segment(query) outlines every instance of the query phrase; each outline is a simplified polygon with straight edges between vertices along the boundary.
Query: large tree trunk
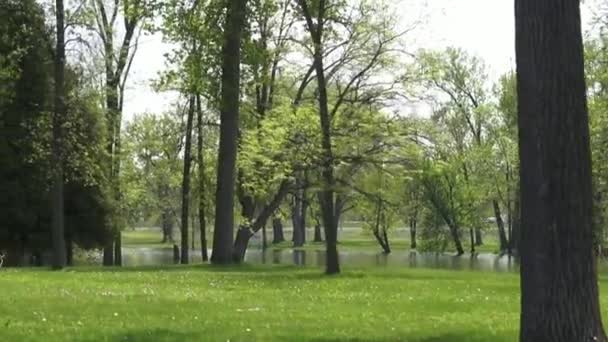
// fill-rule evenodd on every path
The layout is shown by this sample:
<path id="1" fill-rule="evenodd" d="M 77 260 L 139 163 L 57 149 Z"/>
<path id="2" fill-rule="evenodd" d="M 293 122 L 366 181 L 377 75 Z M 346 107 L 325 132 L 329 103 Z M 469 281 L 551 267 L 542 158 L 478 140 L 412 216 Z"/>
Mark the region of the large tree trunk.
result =
<path id="1" fill-rule="evenodd" d="M 513 213 L 512 218 L 513 222 L 511 235 L 509 241 L 510 253 L 513 255 L 518 255 L 520 247 L 521 237 L 521 219 L 520 192 L 518 188 L 515 194 L 513 204 Z"/>
<path id="2" fill-rule="evenodd" d="M 65 237 L 66 245 L 66 265 L 69 266 L 73 266 L 73 247 L 74 249 L 73 243 L 73 239 L 71 235 L 72 234 L 66 234 L 66 239 Z M 34 252 L 32 256 L 35 262 L 32 264 L 35 266 L 39 266 L 37 265 L 38 261 L 37 260 L 35 260 L 39 258 L 35 255 L 38 253 Z"/>
<path id="3" fill-rule="evenodd" d="M 240 50 L 241 36 L 244 23 L 246 8 L 246 0 L 227 1 L 227 14 L 224 32 L 224 39 L 222 51 L 221 114 L 220 139 L 219 143 L 217 181 L 214 237 L 211 261 L 216 264 L 227 264 L 233 262 L 233 253 L 234 211 L 235 175 L 239 118 L 240 88 Z"/>
<path id="4" fill-rule="evenodd" d="M 52 121 L 52 156 L 54 169 L 53 171 L 51 197 L 52 219 L 52 231 L 53 258 L 52 267 L 55 269 L 60 269 L 66 266 L 66 247 L 64 233 L 64 183 L 63 160 L 63 138 L 62 127 L 66 112 L 65 95 L 65 19 L 64 5 L 63 0 L 56 0 L 56 23 L 57 37 L 55 57 L 55 104 L 54 113 Z"/>
<path id="5" fill-rule="evenodd" d="M 283 226 L 282 222 L 280 218 L 274 218 L 272 223 L 273 225 L 273 244 L 281 243 L 281 242 L 285 241 L 283 230 Z"/>
<path id="6" fill-rule="evenodd" d="M 522 237 L 521 244 L 521 320 L 520 341 L 525 342 L 540 342 L 607 341 L 602 324 L 598 289 L 597 264 L 593 248 L 593 225 L 591 160 L 580 12 L 580 0 L 515 0 L 518 103 Z"/>
<path id="7" fill-rule="evenodd" d="M 206 216 L 205 212 L 206 200 L 205 173 L 204 155 L 203 134 L 203 125 L 204 127 L 200 95 L 196 95 L 197 109 L 197 151 L 199 174 L 199 203 L 198 207 L 201 250 L 202 261 L 204 262 L 208 261 L 206 234 Z"/>
<path id="8" fill-rule="evenodd" d="M 114 255 L 113 250 L 114 252 L 113 237 L 112 239 L 111 237 L 110 242 L 106 243 L 106 244 L 103 249 L 103 253 L 102 262 L 103 266 L 113 266 L 114 264 Z"/>
<path id="9" fill-rule="evenodd" d="M 497 200 L 493 200 L 493 207 L 497 226 L 499 238 L 499 247 L 501 252 L 503 252 L 507 250 L 508 246 L 508 242 L 505 230 L 504 222 L 503 221 L 500 206 Z"/>
<path id="10" fill-rule="evenodd" d="M 191 94 L 189 102 L 189 108 L 187 116 L 187 121 L 185 135 L 184 164 L 183 170 L 182 185 L 181 231 L 181 264 L 189 264 L 189 236 L 188 232 L 189 226 L 189 215 L 190 193 L 190 175 L 192 156 L 191 150 L 192 146 L 192 137 L 193 121 L 195 109 L 195 96 Z"/>

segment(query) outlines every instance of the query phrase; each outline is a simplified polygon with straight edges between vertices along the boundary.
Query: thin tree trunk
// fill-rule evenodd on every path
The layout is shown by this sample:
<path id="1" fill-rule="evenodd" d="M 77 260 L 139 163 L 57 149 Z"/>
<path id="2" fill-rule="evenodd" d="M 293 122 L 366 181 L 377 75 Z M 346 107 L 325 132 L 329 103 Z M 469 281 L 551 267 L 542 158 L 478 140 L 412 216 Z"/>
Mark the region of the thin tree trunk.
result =
<path id="1" fill-rule="evenodd" d="M 192 228 L 191 231 L 191 237 L 190 242 L 191 246 L 191 250 L 194 250 L 195 248 L 195 230 L 196 232 L 195 226 L 196 222 L 196 218 L 193 213 L 193 215 L 191 215 Z"/>
<path id="2" fill-rule="evenodd" d="M 417 230 L 416 232 L 417 226 L 417 221 L 415 218 L 411 218 L 413 219 L 410 219 L 410 248 L 412 249 L 416 249 L 417 245 L 416 236 Z"/>
<path id="3" fill-rule="evenodd" d="M 198 208 L 199 220 L 199 225 L 202 261 L 207 263 L 208 259 L 206 233 L 206 216 L 205 212 L 206 204 L 205 168 L 204 158 L 203 129 L 204 125 L 203 120 L 203 116 L 200 95 L 196 95 L 197 113 L 197 151 L 199 174 L 199 204 Z"/>
<path id="4" fill-rule="evenodd" d="M 448 223 L 448 227 L 457 252 L 457 255 L 462 255 L 464 254 L 464 250 L 460 238 L 460 233 L 459 235 L 460 230 L 459 227 L 452 223 Z"/>
<path id="5" fill-rule="evenodd" d="M 114 265 L 117 266 L 122 266 L 122 240 L 121 231 L 118 231 L 115 236 L 114 247 Z"/>
<path id="6" fill-rule="evenodd" d="M 303 201 L 301 195 L 301 191 L 298 189 L 293 197 L 292 218 L 292 227 L 293 247 L 300 247 L 304 245 L 304 240 L 302 222 L 302 215 L 303 211 L 302 209 L 303 205 Z M 300 182 L 296 179 L 296 188 L 300 187 Z"/>
<path id="7" fill-rule="evenodd" d="M 192 137 L 193 121 L 195 109 L 195 96 L 191 94 L 189 101 L 189 108 L 187 116 L 187 121 L 185 135 L 184 165 L 183 169 L 182 186 L 182 199 L 181 222 L 181 264 L 189 264 L 189 237 L 188 233 L 189 225 L 189 214 L 190 194 L 191 190 L 190 183 L 190 176 L 192 156 L 191 150 L 192 148 Z"/>
<path id="8" fill-rule="evenodd" d="M 483 245 L 483 239 L 482 230 L 478 227 L 477 226 L 474 230 L 475 234 L 475 244 L 476 246 L 480 246 Z"/>
<path id="9" fill-rule="evenodd" d="M 593 249 L 594 243 L 591 159 L 580 11 L 580 0 L 516 0 L 515 4 L 520 173 L 522 236 L 520 252 L 521 256 L 521 301 L 520 342 L 541 342 L 608 341 L 603 328 L 600 309 L 596 257 Z"/>
<path id="10" fill-rule="evenodd" d="M 471 254 L 474 254 L 475 252 L 475 248 L 476 244 L 475 237 L 474 229 L 469 229 L 470 233 L 470 250 Z"/>
<path id="11" fill-rule="evenodd" d="M 498 231 L 499 239 L 499 247 L 501 252 L 503 252 L 507 250 L 508 246 L 508 242 L 506 234 L 505 229 L 504 223 L 502 219 L 502 215 L 501 211 L 500 206 L 497 200 L 493 200 L 493 205 L 496 222 Z"/>
<path id="12" fill-rule="evenodd" d="M 333 157 L 331 135 L 331 119 L 328 104 L 327 83 L 325 79 L 323 42 L 324 26 L 326 5 L 324 0 L 318 1 L 318 8 L 314 12 L 318 16 L 315 24 L 312 19 L 312 13 L 308 8 L 307 0 L 299 0 L 300 5 L 304 14 L 311 37 L 314 44 L 314 51 L 313 62 L 317 80 L 318 92 L 319 113 L 321 125 L 322 157 L 322 169 L 323 189 L 321 192 L 322 203 L 321 208 L 326 237 L 326 274 L 335 274 L 340 273 L 339 261 L 337 247 L 337 221 L 335 215 L 334 189 L 335 181 L 334 176 Z"/>
<path id="13" fill-rule="evenodd" d="M 323 242 L 321 227 L 321 225 L 320 224 L 316 224 L 314 228 L 314 242 Z"/>
<path id="14" fill-rule="evenodd" d="M 56 31 L 57 37 L 55 57 L 55 105 L 52 123 L 53 127 L 52 150 L 52 156 L 54 169 L 53 174 L 51 203 L 52 211 L 52 234 L 53 256 L 52 268 L 56 269 L 62 269 L 66 264 L 66 246 L 64 234 L 64 183 L 63 160 L 63 136 L 62 127 L 66 112 L 65 97 L 65 19 L 64 5 L 63 0 L 56 0 Z"/>
<path id="15" fill-rule="evenodd" d="M 220 140 L 219 144 L 216 201 L 214 239 L 211 261 L 216 264 L 227 264 L 233 262 L 233 250 L 234 212 L 235 175 L 239 118 L 240 86 L 240 52 L 241 36 L 245 18 L 246 6 L 246 0 L 227 1 L 227 13 L 224 32 L 224 39 L 222 53 L 221 110 Z"/>

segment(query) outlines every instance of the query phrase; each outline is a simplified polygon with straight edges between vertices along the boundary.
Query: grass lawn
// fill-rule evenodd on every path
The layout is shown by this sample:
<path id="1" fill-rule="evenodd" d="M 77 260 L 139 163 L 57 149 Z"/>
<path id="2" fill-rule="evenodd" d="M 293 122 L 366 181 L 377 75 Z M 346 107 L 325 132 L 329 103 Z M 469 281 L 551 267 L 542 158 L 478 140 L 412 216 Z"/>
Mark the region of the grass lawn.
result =
<path id="1" fill-rule="evenodd" d="M 422 342 L 515 341 L 517 336 L 519 301 L 518 276 L 514 274 L 410 269 L 370 269 L 348 270 L 338 277 L 323 277 L 318 269 L 277 266 L 276 267 L 245 266 L 226 268 L 205 266 L 123 269 L 77 268 L 59 272 L 29 269 L 0 271 L 0 341 L 310 341 L 418 341 Z M 602 305 L 608 309 L 608 296 L 603 296 Z M 602 278 L 602 286 L 608 279 Z"/>

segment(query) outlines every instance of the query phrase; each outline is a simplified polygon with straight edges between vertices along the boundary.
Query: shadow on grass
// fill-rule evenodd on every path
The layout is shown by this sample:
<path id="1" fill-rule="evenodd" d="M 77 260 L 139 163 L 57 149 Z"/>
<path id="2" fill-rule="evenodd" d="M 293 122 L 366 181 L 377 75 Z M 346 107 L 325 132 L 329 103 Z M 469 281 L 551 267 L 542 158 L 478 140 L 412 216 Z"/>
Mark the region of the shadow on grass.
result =
<path id="1" fill-rule="evenodd" d="M 188 333 L 180 332 L 164 329 L 154 329 L 152 330 L 143 330 L 131 331 L 124 334 L 118 334 L 107 340 L 109 341 L 134 342 L 147 341 L 145 342 L 158 341 L 174 342 L 183 341 L 204 341 L 204 335 L 197 333 Z M 99 339 L 87 339 L 79 341 L 86 342 L 95 342 Z"/>
<path id="2" fill-rule="evenodd" d="M 69 268 L 62 272 L 71 273 L 98 273 L 102 272 L 115 273 L 148 272 L 191 272 L 203 274 L 208 273 L 216 273 L 240 275 L 245 275 L 251 279 L 275 282 L 299 280 L 332 281 L 337 281 L 351 279 L 374 279 L 425 280 L 446 280 L 462 278 L 464 272 L 469 273 L 471 277 L 487 277 L 489 273 L 477 271 L 449 270 L 428 268 L 419 268 L 415 269 L 395 267 L 345 269 L 340 275 L 325 275 L 323 267 L 306 267 L 291 265 L 254 265 L 248 264 L 228 265 L 197 264 L 199 265 L 172 265 L 152 266 L 118 267 L 85 266 Z M 491 273 L 497 277 L 511 277 L 514 275 L 507 273 Z"/>

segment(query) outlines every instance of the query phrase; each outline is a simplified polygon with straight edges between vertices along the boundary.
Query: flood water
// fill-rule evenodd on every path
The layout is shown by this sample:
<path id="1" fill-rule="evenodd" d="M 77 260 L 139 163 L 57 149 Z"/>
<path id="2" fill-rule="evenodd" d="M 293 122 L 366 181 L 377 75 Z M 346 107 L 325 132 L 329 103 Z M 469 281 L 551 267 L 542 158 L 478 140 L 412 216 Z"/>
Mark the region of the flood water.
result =
<path id="1" fill-rule="evenodd" d="M 507 256 L 500 256 L 489 253 L 481 253 L 473 256 L 466 254 L 462 256 L 457 256 L 447 253 L 421 253 L 413 251 L 396 251 L 388 255 L 371 251 L 351 251 L 340 251 L 340 264 L 345 267 L 384 267 L 429 268 L 457 270 L 473 270 L 503 272 L 511 272 L 518 271 L 518 266 L 515 258 Z M 264 264 L 310 266 L 322 268 L 325 264 L 325 251 L 318 250 L 268 249 L 264 251 L 260 249 L 248 249 L 245 258 L 245 262 L 251 264 Z M 140 266 L 169 265 L 174 263 L 172 250 L 159 248 L 123 248 L 123 266 Z M 192 263 L 201 263 L 200 250 L 192 250 L 190 254 Z"/>

